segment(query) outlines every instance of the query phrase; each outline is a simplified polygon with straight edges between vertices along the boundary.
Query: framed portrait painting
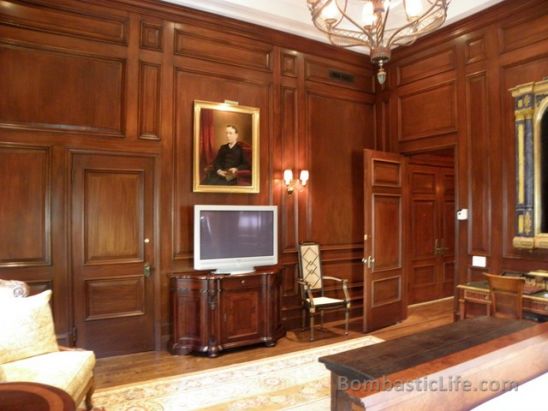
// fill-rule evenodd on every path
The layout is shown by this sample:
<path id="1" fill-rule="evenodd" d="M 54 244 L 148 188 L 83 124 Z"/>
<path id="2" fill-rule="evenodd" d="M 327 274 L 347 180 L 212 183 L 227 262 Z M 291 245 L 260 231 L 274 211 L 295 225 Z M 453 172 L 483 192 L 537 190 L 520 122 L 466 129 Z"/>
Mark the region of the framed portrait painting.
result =
<path id="1" fill-rule="evenodd" d="M 194 105 L 194 131 L 193 192 L 239 193 L 259 193 L 259 108 L 242 106 L 236 104 L 220 103 L 195 100 Z"/>

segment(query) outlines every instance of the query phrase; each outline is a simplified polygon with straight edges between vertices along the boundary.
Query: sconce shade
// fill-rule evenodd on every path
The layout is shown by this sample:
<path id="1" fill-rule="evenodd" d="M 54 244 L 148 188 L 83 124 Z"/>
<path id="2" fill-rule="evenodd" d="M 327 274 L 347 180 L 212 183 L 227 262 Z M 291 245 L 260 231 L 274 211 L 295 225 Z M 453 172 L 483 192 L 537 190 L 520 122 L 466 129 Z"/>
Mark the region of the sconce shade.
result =
<path id="1" fill-rule="evenodd" d="M 301 182 L 301 185 L 304 186 L 306 185 L 308 180 L 309 180 L 309 171 L 305 169 L 303 170 L 301 170 L 299 178 Z"/>
<path id="2" fill-rule="evenodd" d="M 290 185 L 293 179 L 293 173 L 291 169 L 285 169 L 283 172 L 283 177 L 284 183 L 288 186 Z"/>

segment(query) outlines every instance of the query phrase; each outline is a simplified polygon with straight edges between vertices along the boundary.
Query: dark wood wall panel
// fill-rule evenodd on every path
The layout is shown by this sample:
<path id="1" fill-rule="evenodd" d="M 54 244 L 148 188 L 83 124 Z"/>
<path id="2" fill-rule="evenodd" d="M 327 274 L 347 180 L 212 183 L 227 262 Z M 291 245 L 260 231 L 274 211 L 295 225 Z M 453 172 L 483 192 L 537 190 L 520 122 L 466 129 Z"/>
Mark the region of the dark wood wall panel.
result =
<path id="1" fill-rule="evenodd" d="M 432 85 L 422 89 L 399 95 L 398 105 L 399 133 L 399 140 L 410 140 L 454 132 L 456 131 L 456 85 L 452 80 L 451 82 Z"/>
<path id="2" fill-rule="evenodd" d="M 185 25 L 176 29 L 175 46 L 175 53 L 177 54 L 210 59 L 219 62 L 224 62 L 235 65 L 247 67 L 253 69 L 266 70 L 271 71 L 271 61 L 272 45 L 230 34 L 226 34 L 220 39 L 218 30 L 211 30 L 194 26 Z"/>
<path id="3" fill-rule="evenodd" d="M 161 66 L 159 65 L 142 62 L 140 63 L 139 84 L 139 139 L 160 140 L 159 133 L 161 102 L 160 94 L 161 88 Z"/>
<path id="4" fill-rule="evenodd" d="M 531 16 L 527 16 L 526 18 L 512 20 L 502 25 L 499 30 L 500 48 L 500 52 L 505 52 L 520 48 L 540 41 L 548 39 L 548 32 L 546 28 L 548 25 L 548 15 L 546 15 L 545 12 L 531 18 Z"/>
<path id="5" fill-rule="evenodd" d="M 51 165 L 51 155 L 48 148 L 25 146 L 0 146 L 0 197 L 2 204 L 0 208 L 0 245 L 0 267 L 20 267 L 42 265 L 49 265 L 51 261 L 50 211 L 51 191 L 50 169 Z M 31 233 L 22 235 L 18 233 Z"/>
<path id="6" fill-rule="evenodd" d="M 0 21 L 5 24 L 58 34 L 72 36 L 85 39 L 110 42 L 122 44 L 127 44 L 129 22 L 126 13 L 99 8 L 92 4 L 86 4 L 85 8 L 77 10 L 72 8 L 67 4 L 63 5 L 62 2 L 37 1 L 37 6 L 41 3 L 47 7 L 39 7 L 21 2 L 0 2 Z"/>
<path id="7" fill-rule="evenodd" d="M 342 64 L 327 60 L 311 59 L 307 59 L 305 65 L 305 79 L 307 80 L 332 84 L 341 87 L 346 87 L 372 93 L 374 89 L 372 73 L 363 69 L 363 67 L 356 67 Z"/>
<path id="8" fill-rule="evenodd" d="M 372 123 L 372 105 L 343 100 L 339 98 L 308 94 L 308 122 L 310 130 L 310 168 L 311 180 L 308 187 L 311 209 L 307 238 L 328 246 L 359 244 L 362 242 L 363 230 L 363 195 L 362 173 L 363 168 L 362 149 L 372 139 L 371 130 L 367 125 Z M 326 229 L 322 221 L 328 223 L 330 229 Z"/>
<path id="9" fill-rule="evenodd" d="M 469 183 L 469 199 L 471 203 L 469 218 L 470 223 L 469 238 L 469 254 L 490 255 L 490 212 L 491 188 L 490 167 L 491 151 L 490 128 L 488 122 L 488 113 L 484 108 L 489 106 L 487 90 L 487 81 L 485 73 L 481 72 L 467 77 L 466 92 L 466 105 L 468 109 L 468 125 L 467 129 L 468 145 L 470 147 L 468 163 L 470 168 L 468 172 L 470 176 Z"/>
<path id="10" fill-rule="evenodd" d="M 454 47 L 443 50 L 436 50 L 434 53 L 430 50 L 428 55 L 421 55 L 419 61 L 415 57 L 407 62 L 403 62 L 397 66 L 397 84 L 400 86 L 414 81 L 433 76 L 433 75 L 456 69 L 456 55 Z"/>
<path id="11" fill-rule="evenodd" d="M 0 87 L 4 97 L 0 100 L 0 125 L 30 128 L 42 128 L 58 130 L 67 130 L 91 133 L 107 133 L 122 136 L 124 132 L 124 123 L 122 112 L 124 107 L 125 85 L 125 64 L 124 60 L 59 51 L 42 47 L 23 46 L 0 43 L 0 63 L 3 73 L 0 77 Z"/>
<path id="12" fill-rule="evenodd" d="M 283 138 L 281 141 L 282 161 L 279 162 L 280 166 L 280 170 L 291 169 L 296 173 L 300 172 L 296 168 L 299 154 L 298 145 L 298 104 L 297 89 L 292 87 L 281 87 L 281 122 L 280 127 Z M 281 251 L 284 253 L 294 253 L 298 240 L 298 231 L 296 209 L 296 196 L 287 194 L 281 196 L 281 202 L 283 206 L 281 209 L 281 223 L 284 228 L 282 232 L 283 236 L 281 239 Z"/>

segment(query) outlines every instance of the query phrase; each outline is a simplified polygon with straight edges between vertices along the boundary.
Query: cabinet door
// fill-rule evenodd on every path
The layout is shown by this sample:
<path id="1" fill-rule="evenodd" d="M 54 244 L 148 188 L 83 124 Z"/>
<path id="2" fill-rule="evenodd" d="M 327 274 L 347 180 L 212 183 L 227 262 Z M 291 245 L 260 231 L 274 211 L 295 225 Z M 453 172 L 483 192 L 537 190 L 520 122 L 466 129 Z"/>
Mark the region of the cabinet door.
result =
<path id="1" fill-rule="evenodd" d="M 261 304 L 263 304 L 261 281 L 260 277 L 247 277 L 243 278 L 230 278 L 223 281 L 223 289 L 221 293 L 221 297 L 222 345 L 230 345 L 231 343 L 246 342 L 253 340 L 260 341 L 262 333 L 262 324 L 264 321 L 261 314 Z"/>

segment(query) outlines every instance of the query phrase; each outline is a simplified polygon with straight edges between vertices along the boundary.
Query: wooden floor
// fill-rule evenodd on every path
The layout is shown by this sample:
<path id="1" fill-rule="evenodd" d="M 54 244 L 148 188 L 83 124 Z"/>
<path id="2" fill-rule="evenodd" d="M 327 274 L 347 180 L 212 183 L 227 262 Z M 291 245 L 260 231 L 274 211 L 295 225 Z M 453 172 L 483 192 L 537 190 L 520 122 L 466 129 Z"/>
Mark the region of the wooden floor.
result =
<path id="1" fill-rule="evenodd" d="M 287 332 L 287 336 L 279 340 L 276 346 L 268 348 L 262 345 L 223 352 L 219 357 L 213 359 L 199 355 L 174 356 L 165 351 L 157 352 L 150 352 L 98 359 L 95 369 L 96 388 L 100 389 L 117 385 L 132 383 L 163 377 L 178 375 L 267 357 L 321 346 L 363 336 L 361 330 L 361 319 L 356 319 L 351 322 L 349 336 L 344 336 L 344 324 L 340 322 L 325 324 L 323 329 L 316 328 L 314 342 L 310 342 L 308 331 L 295 330 Z M 431 303 L 410 307 L 408 313 L 408 317 L 404 322 L 370 333 L 385 340 L 397 338 L 449 323 L 453 321 L 453 299 L 447 299 Z"/>

